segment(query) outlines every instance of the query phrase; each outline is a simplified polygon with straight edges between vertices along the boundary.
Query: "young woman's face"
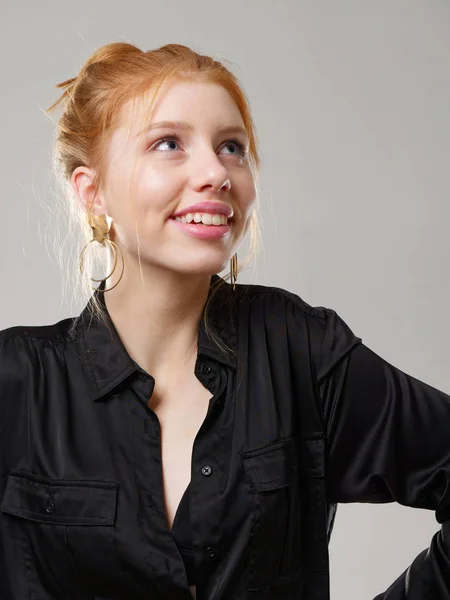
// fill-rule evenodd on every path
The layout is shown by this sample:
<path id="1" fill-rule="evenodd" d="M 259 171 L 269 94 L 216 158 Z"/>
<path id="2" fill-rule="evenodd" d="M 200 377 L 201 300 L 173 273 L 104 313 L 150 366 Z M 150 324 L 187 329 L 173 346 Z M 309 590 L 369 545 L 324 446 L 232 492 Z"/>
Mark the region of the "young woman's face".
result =
<path id="1" fill-rule="evenodd" d="M 243 128 L 243 121 L 234 102 L 226 90 L 217 84 L 182 81 L 165 83 L 154 103 L 150 127 L 143 135 L 137 135 L 140 130 L 139 111 L 132 113 L 129 105 L 124 105 L 120 124 L 112 136 L 107 155 L 108 167 L 103 199 L 109 217 L 113 219 L 113 239 L 132 257 L 137 257 L 136 222 L 140 248 L 140 260 L 164 268 L 185 273 L 218 273 L 228 266 L 228 261 L 239 245 L 248 229 L 256 197 L 255 184 L 246 154 L 249 140 Z M 188 228 L 173 220 L 172 215 L 200 202 L 223 203 L 233 214 L 230 224 L 210 237 L 197 237 L 191 230 L 203 228 L 206 236 L 214 232 L 215 225 L 202 224 Z M 178 122 L 172 125 L 153 126 L 161 121 Z M 208 213 L 208 210 L 194 209 L 190 212 Z M 130 181 L 135 183 L 130 197 Z"/>

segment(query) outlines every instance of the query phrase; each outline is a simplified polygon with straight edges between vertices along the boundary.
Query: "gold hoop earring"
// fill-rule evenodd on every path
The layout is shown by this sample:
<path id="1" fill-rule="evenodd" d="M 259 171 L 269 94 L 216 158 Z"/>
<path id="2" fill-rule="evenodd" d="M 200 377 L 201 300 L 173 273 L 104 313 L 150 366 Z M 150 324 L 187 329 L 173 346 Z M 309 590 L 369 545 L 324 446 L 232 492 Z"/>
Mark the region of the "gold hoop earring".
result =
<path id="1" fill-rule="evenodd" d="M 231 281 L 233 285 L 233 291 L 235 291 L 235 286 L 238 276 L 238 262 L 237 253 L 235 253 L 230 260 Z"/>
<path id="2" fill-rule="evenodd" d="M 101 290 L 95 287 L 90 286 L 93 290 L 98 291 L 107 292 L 112 290 L 118 285 L 122 278 L 124 270 L 124 262 L 123 255 L 119 247 L 111 240 L 105 237 L 102 243 L 107 242 L 110 246 L 114 254 L 114 265 L 112 270 L 109 275 L 102 279 L 89 278 L 93 281 L 97 282 L 101 282 L 105 281 L 112 276 L 117 266 L 118 258 L 117 252 L 119 252 L 121 257 L 122 265 L 122 270 L 119 278 L 117 282 L 111 287 L 107 289 Z M 83 248 L 80 254 L 79 261 L 79 267 L 81 274 L 83 274 L 84 264 L 84 254 L 87 247 L 91 242 L 96 241 L 95 237 L 87 243 Z"/>

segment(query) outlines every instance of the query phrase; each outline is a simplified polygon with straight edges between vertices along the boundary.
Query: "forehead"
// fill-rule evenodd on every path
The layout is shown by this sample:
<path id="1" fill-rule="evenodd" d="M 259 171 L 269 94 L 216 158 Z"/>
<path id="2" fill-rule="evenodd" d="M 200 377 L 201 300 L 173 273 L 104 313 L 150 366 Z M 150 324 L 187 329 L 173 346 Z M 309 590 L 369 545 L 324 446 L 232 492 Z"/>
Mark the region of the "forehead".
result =
<path id="1" fill-rule="evenodd" d="M 124 103 L 119 113 L 117 124 L 117 128 L 132 138 L 144 132 L 151 123 L 164 120 L 179 121 L 186 121 L 195 128 L 197 126 L 211 128 L 244 124 L 237 105 L 227 90 L 219 84 L 209 82 L 176 80 L 165 82 L 155 96 L 155 86 L 150 87 L 143 95 Z"/>

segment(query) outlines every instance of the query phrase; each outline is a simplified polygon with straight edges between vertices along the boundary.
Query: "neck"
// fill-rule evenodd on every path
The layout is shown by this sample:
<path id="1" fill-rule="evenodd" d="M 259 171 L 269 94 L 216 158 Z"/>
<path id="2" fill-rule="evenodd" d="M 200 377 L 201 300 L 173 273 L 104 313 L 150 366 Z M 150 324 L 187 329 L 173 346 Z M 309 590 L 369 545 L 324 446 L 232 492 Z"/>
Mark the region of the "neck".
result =
<path id="1" fill-rule="evenodd" d="M 153 279 L 147 278 L 142 282 L 140 274 L 125 273 L 116 288 L 104 294 L 106 307 L 121 339 L 129 355 L 147 372 L 158 379 L 160 386 L 171 381 L 186 361 L 196 355 L 199 321 L 208 296 L 211 275 L 204 274 L 186 275 L 166 270 Z M 111 287 L 115 282 L 106 280 L 106 288 Z"/>

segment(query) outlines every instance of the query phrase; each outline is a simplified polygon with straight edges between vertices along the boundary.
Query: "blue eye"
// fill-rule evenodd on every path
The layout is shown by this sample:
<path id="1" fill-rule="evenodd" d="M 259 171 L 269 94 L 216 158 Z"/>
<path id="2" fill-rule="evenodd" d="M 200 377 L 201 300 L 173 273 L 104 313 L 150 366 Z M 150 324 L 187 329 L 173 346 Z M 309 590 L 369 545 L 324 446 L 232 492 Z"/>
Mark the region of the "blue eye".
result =
<path id="1" fill-rule="evenodd" d="M 233 145 L 237 147 L 237 154 L 245 158 L 247 156 L 247 152 L 243 144 L 239 140 L 235 139 L 229 139 L 225 144 L 225 146 Z M 154 145 L 153 143 L 152 149 L 159 147 L 163 143 L 173 142 L 176 144 L 180 144 L 180 138 L 175 133 L 160 139 Z M 172 150 L 176 150 L 176 148 L 172 148 Z"/>
<path id="2" fill-rule="evenodd" d="M 238 154 L 246 158 L 247 154 L 247 153 L 244 146 L 239 140 L 235 139 L 231 139 L 227 141 L 226 145 L 235 145 L 238 149 Z"/>
<path id="3" fill-rule="evenodd" d="M 160 144 L 168 142 L 174 142 L 178 144 L 180 141 L 178 137 L 179 136 L 173 135 L 166 137 L 159 140 L 153 145 L 153 148 L 158 147 Z"/>

